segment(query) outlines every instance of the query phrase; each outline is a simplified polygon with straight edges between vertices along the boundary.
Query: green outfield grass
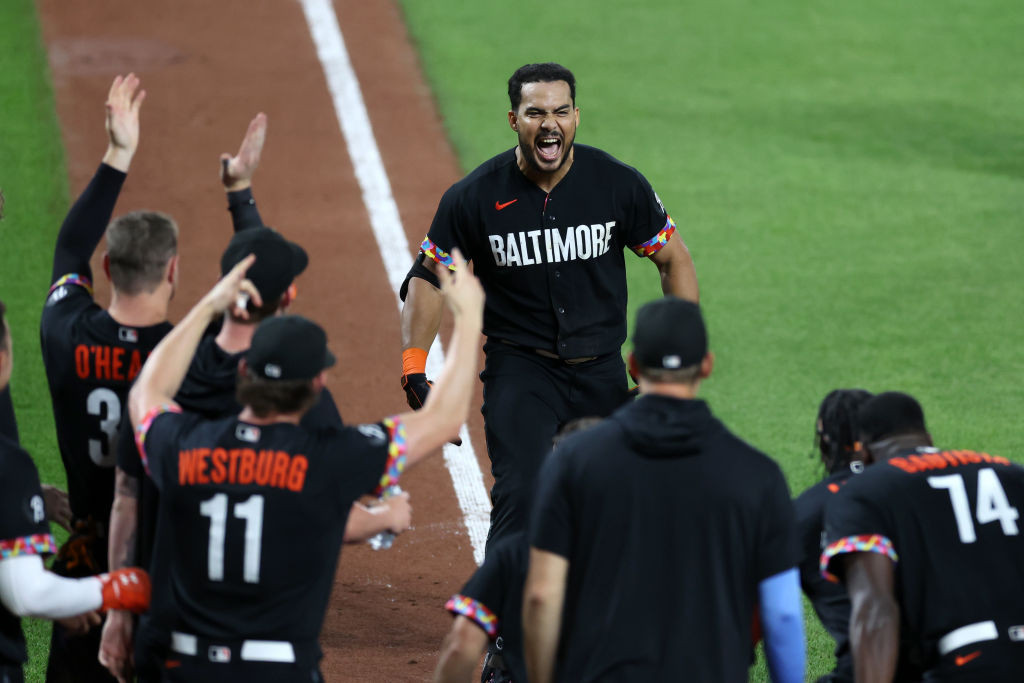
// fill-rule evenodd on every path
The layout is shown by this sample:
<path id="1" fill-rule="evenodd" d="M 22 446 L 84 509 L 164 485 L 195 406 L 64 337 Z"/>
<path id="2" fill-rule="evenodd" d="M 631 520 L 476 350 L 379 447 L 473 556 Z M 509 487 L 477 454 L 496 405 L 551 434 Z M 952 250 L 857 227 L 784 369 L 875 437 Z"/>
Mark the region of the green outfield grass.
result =
<path id="1" fill-rule="evenodd" d="M 23 446 L 34 456 L 43 482 L 65 486 L 64 473 L 56 446 L 51 408 L 39 347 L 39 317 L 50 274 L 55 235 L 68 207 L 66 170 L 47 68 L 46 53 L 42 47 L 35 8 L 31 0 L 6 0 L 0 4 L 0 186 L 6 198 L 5 217 L 0 224 L 0 296 L 7 304 L 9 322 L 12 328 L 15 362 L 11 386 Z M 30 661 L 26 668 L 26 681 L 43 681 L 50 634 L 49 622 L 25 618 L 23 625 L 29 645 Z"/>
<path id="2" fill-rule="evenodd" d="M 963 3 L 946 0 L 758 3 L 733 0 L 621 3 L 604 0 L 502 4 L 403 0 L 404 12 L 462 164 L 466 170 L 515 142 L 506 122 L 506 79 L 521 63 L 555 60 L 576 71 L 582 120 L 577 140 L 609 151 L 646 174 L 676 220 L 697 265 L 717 366 L 703 393 L 733 429 L 782 463 L 794 495 L 820 478 L 821 468 L 810 456 L 816 404 L 832 387 L 908 390 L 922 401 L 938 444 L 983 449 L 1024 460 L 1021 335 L 1024 331 L 1024 230 L 1024 42 L 1024 16 L 1015 0 Z M 653 267 L 638 260 L 631 267 L 631 308 L 659 294 Z M 810 674 L 819 675 L 830 667 L 830 641 L 810 615 Z M 760 666 L 752 679 L 767 677 Z"/>

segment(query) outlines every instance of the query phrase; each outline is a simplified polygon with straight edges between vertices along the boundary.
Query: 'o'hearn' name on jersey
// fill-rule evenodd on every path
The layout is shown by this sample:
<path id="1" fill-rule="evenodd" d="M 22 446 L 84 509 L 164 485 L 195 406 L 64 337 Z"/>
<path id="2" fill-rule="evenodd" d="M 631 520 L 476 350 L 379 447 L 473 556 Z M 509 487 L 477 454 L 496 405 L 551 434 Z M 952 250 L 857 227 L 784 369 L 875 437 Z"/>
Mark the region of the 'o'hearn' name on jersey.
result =
<path id="1" fill-rule="evenodd" d="M 525 266 L 543 263 L 556 263 L 575 260 L 585 260 L 598 257 L 609 252 L 615 221 L 609 221 L 603 224 L 581 225 L 564 229 L 553 228 L 528 230 L 500 235 L 487 235 L 496 266 Z"/>

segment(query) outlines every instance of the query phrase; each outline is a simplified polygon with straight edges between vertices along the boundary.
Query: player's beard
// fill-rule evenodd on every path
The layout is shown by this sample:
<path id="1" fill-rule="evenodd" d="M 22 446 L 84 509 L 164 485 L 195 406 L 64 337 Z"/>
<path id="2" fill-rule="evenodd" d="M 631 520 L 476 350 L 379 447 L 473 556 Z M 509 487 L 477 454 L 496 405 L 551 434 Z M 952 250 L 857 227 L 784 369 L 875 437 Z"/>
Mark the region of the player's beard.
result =
<path id="1" fill-rule="evenodd" d="M 571 157 L 571 153 L 574 143 L 575 131 L 571 137 L 566 139 L 559 133 L 558 137 L 562 138 L 562 146 L 560 159 L 555 167 L 546 166 L 542 165 L 535 141 L 551 134 L 549 133 L 540 133 L 534 136 L 532 140 L 525 139 L 523 135 L 519 134 L 519 147 L 530 168 L 538 174 L 553 174 L 559 171 Z"/>

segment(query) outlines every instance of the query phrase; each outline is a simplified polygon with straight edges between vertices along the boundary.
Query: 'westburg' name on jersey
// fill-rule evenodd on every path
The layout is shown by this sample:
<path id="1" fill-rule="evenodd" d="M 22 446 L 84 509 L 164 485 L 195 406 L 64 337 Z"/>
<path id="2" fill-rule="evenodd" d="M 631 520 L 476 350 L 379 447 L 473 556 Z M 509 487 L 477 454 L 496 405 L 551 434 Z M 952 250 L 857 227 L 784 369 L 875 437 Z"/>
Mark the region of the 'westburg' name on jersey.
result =
<path id="1" fill-rule="evenodd" d="M 594 148 L 576 144 L 571 169 L 549 194 L 528 179 L 518 168 L 514 148 L 492 158 L 450 188 L 442 198 L 421 250 L 438 264 L 452 268 L 451 251 L 457 247 L 471 261 L 487 295 L 483 333 L 526 346 L 557 351 L 563 357 L 595 355 L 617 350 L 625 338 L 626 287 L 624 250 L 627 246 L 642 257 L 656 253 L 676 231 L 674 224 L 646 179 L 635 169 Z"/>

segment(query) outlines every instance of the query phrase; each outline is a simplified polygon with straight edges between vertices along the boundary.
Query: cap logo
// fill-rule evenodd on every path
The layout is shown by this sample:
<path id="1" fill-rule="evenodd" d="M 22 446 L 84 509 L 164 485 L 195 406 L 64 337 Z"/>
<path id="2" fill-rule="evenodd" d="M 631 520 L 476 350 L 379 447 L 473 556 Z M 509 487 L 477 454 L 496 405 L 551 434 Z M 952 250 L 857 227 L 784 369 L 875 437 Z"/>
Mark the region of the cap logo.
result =
<path id="1" fill-rule="evenodd" d="M 682 363 L 681 358 L 677 355 L 670 355 L 662 357 L 662 366 L 667 369 L 677 369 L 681 367 Z"/>
<path id="2" fill-rule="evenodd" d="M 281 377 L 282 373 L 282 369 L 279 365 L 271 363 L 267 363 L 264 367 L 264 375 L 267 377 L 276 379 Z"/>

